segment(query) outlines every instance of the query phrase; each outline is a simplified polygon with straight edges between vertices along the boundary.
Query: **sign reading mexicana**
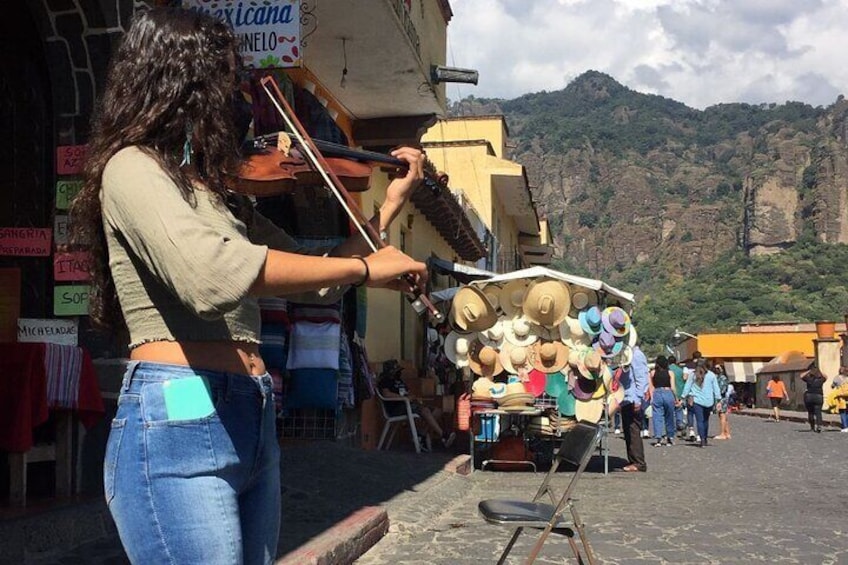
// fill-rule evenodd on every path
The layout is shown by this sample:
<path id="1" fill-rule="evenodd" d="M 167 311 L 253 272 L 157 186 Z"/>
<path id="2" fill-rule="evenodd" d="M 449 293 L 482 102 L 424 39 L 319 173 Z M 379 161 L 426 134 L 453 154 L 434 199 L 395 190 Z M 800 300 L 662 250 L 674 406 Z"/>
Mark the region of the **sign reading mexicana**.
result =
<path id="1" fill-rule="evenodd" d="M 295 67 L 300 65 L 300 0 L 183 0 L 182 7 L 207 13 L 227 22 L 234 30 L 239 40 L 239 46 L 245 65 L 252 68 L 270 68 Z"/>

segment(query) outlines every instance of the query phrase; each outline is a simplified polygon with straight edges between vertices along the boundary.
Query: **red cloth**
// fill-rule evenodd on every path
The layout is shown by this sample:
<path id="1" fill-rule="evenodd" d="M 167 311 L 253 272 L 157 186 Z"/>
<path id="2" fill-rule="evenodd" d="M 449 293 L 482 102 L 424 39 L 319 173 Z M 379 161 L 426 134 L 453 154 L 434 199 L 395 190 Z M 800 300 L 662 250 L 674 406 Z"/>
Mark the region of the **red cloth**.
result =
<path id="1" fill-rule="evenodd" d="M 47 391 L 48 374 L 45 364 L 46 343 L 0 343 L 0 449 L 15 452 L 27 452 L 33 445 L 33 429 L 46 421 L 49 414 Z M 103 415 L 104 410 L 95 369 L 88 353 L 84 351 L 76 403 L 73 407 L 84 425 L 89 428 Z"/>

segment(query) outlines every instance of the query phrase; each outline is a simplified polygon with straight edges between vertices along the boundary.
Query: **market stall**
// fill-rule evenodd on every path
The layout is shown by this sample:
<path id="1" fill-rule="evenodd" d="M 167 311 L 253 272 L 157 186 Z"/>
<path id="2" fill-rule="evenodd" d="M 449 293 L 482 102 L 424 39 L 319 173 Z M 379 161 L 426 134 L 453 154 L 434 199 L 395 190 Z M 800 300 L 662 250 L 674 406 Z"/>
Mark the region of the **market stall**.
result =
<path id="1" fill-rule="evenodd" d="M 634 296 L 598 280 L 575 276 L 542 267 L 536 267 L 468 283 L 453 292 L 446 322 L 449 328 L 443 344 L 444 357 L 468 376 L 468 389 L 460 402 L 468 402 L 467 421 L 458 421 L 459 429 L 470 429 L 470 449 L 473 461 L 480 461 L 481 468 L 535 467 L 537 462 L 550 460 L 553 442 L 578 421 L 597 423 L 615 413 L 625 393 L 618 380 L 619 368 L 629 365 L 638 337 L 630 319 Z"/>

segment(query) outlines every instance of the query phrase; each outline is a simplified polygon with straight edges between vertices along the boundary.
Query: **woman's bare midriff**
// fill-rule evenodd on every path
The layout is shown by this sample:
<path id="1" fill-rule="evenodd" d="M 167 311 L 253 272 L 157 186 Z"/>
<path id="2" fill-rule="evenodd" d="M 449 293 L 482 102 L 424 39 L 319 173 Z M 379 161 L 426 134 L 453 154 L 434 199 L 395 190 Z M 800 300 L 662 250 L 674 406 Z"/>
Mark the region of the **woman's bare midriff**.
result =
<path id="1" fill-rule="evenodd" d="M 130 356 L 133 360 L 189 366 L 193 368 L 250 375 L 256 376 L 265 374 L 266 370 L 257 344 L 226 341 L 198 342 L 182 342 L 161 341 L 142 344 L 132 350 Z"/>

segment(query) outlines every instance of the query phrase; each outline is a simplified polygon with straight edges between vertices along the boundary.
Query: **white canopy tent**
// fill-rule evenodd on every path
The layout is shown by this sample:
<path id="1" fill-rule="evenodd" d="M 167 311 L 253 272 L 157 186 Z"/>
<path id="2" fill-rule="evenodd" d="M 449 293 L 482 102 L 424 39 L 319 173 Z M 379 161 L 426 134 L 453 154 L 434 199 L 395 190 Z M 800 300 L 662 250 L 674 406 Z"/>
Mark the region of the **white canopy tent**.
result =
<path id="1" fill-rule="evenodd" d="M 596 291 L 602 291 L 619 299 L 631 303 L 635 303 L 635 296 L 631 293 L 620 290 L 607 284 L 600 280 L 592 279 L 564 273 L 544 267 L 538 266 L 498 275 L 491 278 L 474 281 L 470 284 L 480 285 L 484 284 L 501 282 L 518 279 L 528 279 L 542 277 L 548 277 Z"/>

